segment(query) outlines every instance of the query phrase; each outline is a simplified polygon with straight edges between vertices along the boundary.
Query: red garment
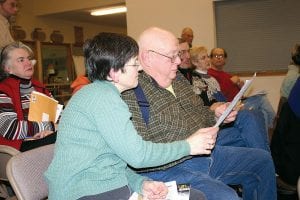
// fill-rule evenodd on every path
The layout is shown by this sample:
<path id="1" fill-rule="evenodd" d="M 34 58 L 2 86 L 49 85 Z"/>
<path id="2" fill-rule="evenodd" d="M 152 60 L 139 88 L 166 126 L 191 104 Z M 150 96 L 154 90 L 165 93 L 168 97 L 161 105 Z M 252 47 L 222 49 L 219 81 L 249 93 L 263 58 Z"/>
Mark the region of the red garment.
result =
<path id="1" fill-rule="evenodd" d="M 208 69 L 208 74 L 215 78 L 218 82 L 220 86 L 220 88 L 222 92 L 228 101 L 232 101 L 233 99 L 240 90 L 240 88 L 235 84 L 231 81 L 231 79 L 232 75 L 223 71 L 219 71 L 211 68 Z"/>
<path id="2" fill-rule="evenodd" d="M 90 83 L 89 79 L 86 76 L 82 75 L 80 76 L 78 76 L 71 85 L 72 91 L 73 89 L 72 94 L 74 94 L 80 89 L 84 86 Z"/>
<path id="3" fill-rule="evenodd" d="M 19 120 L 23 120 L 24 118 L 22 107 L 20 99 L 21 99 L 20 90 L 20 80 L 15 78 L 9 77 L 8 77 L 0 83 L 0 91 L 6 94 L 11 97 L 17 116 Z M 9 140 L 0 135 L 0 143 L 1 145 L 5 145 L 13 147 L 19 150 L 21 146 L 22 142 L 22 140 Z M 35 80 L 31 80 L 32 84 L 36 91 L 41 92 L 49 96 L 51 96 L 48 90 L 45 89 L 44 85 L 39 82 Z"/>

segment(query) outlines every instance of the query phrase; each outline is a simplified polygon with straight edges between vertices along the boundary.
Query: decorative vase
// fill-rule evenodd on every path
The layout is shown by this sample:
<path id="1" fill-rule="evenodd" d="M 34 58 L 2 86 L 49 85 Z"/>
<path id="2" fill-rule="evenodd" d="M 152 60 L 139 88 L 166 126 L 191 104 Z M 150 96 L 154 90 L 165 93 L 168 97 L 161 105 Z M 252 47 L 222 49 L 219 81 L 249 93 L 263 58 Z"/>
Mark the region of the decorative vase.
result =
<path id="1" fill-rule="evenodd" d="M 14 39 L 14 40 L 18 41 L 23 40 L 26 38 L 26 32 L 20 27 L 22 26 L 13 26 L 12 29 L 12 35 Z"/>
<path id="2" fill-rule="evenodd" d="M 55 30 L 54 30 L 50 36 L 51 41 L 54 43 L 60 44 L 63 43 L 64 39 L 64 36 L 59 32 L 61 31 Z"/>
<path id="3" fill-rule="evenodd" d="M 32 31 L 31 36 L 33 40 L 37 40 L 42 42 L 45 41 L 46 37 L 46 35 L 42 30 L 41 28 L 35 28 L 33 32 Z"/>

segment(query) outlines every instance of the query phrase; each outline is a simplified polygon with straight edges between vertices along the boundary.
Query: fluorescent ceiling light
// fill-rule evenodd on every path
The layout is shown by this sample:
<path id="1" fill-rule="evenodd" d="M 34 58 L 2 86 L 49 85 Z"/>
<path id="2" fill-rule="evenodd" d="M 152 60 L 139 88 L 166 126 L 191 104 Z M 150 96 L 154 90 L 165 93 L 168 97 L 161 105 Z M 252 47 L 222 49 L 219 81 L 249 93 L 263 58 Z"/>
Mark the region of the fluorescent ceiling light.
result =
<path id="1" fill-rule="evenodd" d="M 96 16 L 106 15 L 119 13 L 123 13 L 127 11 L 127 10 L 126 6 L 116 6 L 118 7 L 113 7 L 98 9 L 91 12 L 91 15 Z"/>

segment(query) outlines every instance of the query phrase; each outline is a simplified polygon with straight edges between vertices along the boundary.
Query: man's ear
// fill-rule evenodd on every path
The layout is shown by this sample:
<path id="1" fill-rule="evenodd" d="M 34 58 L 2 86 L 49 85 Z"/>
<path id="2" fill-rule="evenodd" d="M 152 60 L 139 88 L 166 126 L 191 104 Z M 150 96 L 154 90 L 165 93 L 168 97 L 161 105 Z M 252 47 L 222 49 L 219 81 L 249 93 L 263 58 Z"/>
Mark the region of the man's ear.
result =
<path id="1" fill-rule="evenodd" d="M 119 81 L 119 74 L 120 70 L 116 71 L 114 69 L 110 69 L 109 75 L 107 79 L 112 81 L 116 83 L 120 82 Z"/>
<path id="2" fill-rule="evenodd" d="M 139 59 L 140 63 L 141 63 L 145 64 L 142 66 L 148 66 L 146 67 L 150 66 L 149 63 L 151 58 L 150 57 L 149 51 L 145 51 L 145 50 L 141 52 L 139 56 Z"/>

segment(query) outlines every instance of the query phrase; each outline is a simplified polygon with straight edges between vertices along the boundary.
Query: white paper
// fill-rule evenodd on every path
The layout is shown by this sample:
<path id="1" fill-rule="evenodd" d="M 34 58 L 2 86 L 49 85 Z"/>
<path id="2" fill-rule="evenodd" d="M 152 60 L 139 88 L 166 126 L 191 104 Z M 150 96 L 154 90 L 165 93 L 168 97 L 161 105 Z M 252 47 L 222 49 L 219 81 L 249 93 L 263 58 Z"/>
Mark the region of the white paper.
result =
<path id="1" fill-rule="evenodd" d="M 184 191 L 179 192 L 182 194 L 179 194 L 177 186 L 176 181 L 169 181 L 171 182 L 166 182 L 165 184 L 168 188 L 168 192 L 167 196 L 165 200 L 188 200 L 189 198 L 189 190 L 186 190 L 189 189 L 189 184 L 184 184 L 188 186 L 188 188 Z M 137 194 L 138 193 L 134 192 L 129 199 L 130 200 L 138 200 L 142 199 L 141 195 Z M 146 198 L 143 198 L 143 200 L 146 200 Z"/>
<path id="2" fill-rule="evenodd" d="M 139 196 L 138 193 L 134 192 L 130 197 L 129 200 L 138 200 Z"/>
<path id="3" fill-rule="evenodd" d="M 172 181 L 170 182 L 166 182 L 165 184 L 168 188 L 168 193 L 166 199 L 167 200 L 178 200 L 178 196 L 177 187 L 176 181 Z"/>
<path id="4" fill-rule="evenodd" d="M 242 88 L 241 88 L 239 92 L 234 98 L 230 104 L 219 118 L 214 126 L 214 127 L 218 127 L 225 119 L 230 113 L 232 110 L 237 104 L 242 97 L 243 95 L 249 87 L 256 76 L 256 72 L 250 80 L 246 80 Z"/>
<path id="5" fill-rule="evenodd" d="M 58 123 L 57 122 L 61 113 L 63 109 L 63 105 L 62 104 L 58 104 L 57 107 L 55 119 L 54 123 Z"/>
<path id="6" fill-rule="evenodd" d="M 49 121 L 49 114 L 43 112 L 42 115 L 42 121 Z"/>

